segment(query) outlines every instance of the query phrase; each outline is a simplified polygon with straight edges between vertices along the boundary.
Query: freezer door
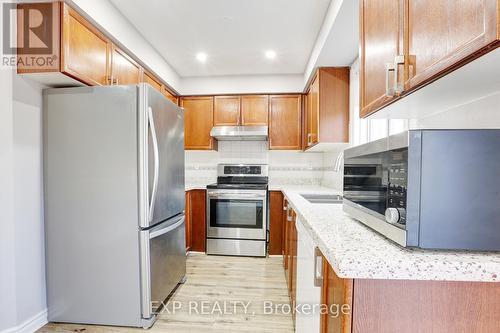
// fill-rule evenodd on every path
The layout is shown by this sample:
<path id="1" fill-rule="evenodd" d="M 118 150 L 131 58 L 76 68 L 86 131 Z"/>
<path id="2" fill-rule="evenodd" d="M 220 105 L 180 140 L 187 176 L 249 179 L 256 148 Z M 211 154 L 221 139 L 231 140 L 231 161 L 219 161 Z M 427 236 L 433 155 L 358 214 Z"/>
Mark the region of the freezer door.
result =
<path id="1" fill-rule="evenodd" d="M 141 223 L 141 227 L 146 228 L 153 226 L 184 211 L 185 207 L 184 160 L 184 117 L 182 109 L 165 98 L 162 94 L 145 83 L 139 86 L 141 104 L 139 112 L 143 119 L 145 142 L 145 148 L 142 154 L 144 161 L 143 169 L 145 173 L 144 177 L 146 184 L 142 184 L 147 188 L 145 192 L 146 211 Z"/>
<path id="2" fill-rule="evenodd" d="M 152 229 L 141 231 L 142 263 L 142 292 L 143 296 L 142 305 L 142 313 L 144 319 L 148 319 L 155 315 L 158 310 L 160 310 L 165 300 L 183 278 L 186 273 L 185 220 L 185 216 L 181 215 L 173 219 L 160 224 Z"/>

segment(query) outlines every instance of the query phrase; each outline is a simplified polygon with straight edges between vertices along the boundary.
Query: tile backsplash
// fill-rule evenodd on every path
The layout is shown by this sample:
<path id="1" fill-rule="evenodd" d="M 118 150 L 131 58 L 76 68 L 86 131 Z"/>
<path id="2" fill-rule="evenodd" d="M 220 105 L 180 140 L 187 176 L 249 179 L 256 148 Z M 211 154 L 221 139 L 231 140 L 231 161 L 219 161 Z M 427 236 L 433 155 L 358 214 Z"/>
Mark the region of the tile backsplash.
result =
<path id="1" fill-rule="evenodd" d="M 268 149 L 268 142 L 264 141 L 221 141 L 218 143 L 219 151 L 186 151 L 186 183 L 210 183 L 216 181 L 217 174 L 216 168 L 218 163 L 261 163 L 269 165 L 269 176 L 271 184 L 321 185 L 325 169 L 324 160 L 324 154 L 320 152 L 308 153 L 292 151 L 276 151 Z M 333 164 L 328 163 L 327 168 L 333 168 Z M 334 184 L 336 182 L 328 182 Z M 333 161 L 335 162 L 336 155 Z"/>

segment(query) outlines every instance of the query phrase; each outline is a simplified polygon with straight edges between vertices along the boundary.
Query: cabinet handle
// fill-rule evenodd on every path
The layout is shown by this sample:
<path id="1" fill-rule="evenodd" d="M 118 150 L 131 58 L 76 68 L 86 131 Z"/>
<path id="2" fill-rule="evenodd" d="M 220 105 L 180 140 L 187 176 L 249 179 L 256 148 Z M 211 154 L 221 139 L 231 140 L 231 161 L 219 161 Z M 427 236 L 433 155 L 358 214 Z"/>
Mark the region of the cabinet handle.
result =
<path id="1" fill-rule="evenodd" d="M 323 284 L 323 259 L 322 254 L 318 247 L 316 247 L 314 253 L 314 286 L 317 287 L 321 287 Z"/>
<path id="2" fill-rule="evenodd" d="M 114 76 L 109 75 L 111 76 L 108 76 L 108 81 L 110 85 L 117 85 L 118 83 L 118 79 L 113 77 Z"/>
<path id="3" fill-rule="evenodd" d="M 307 143 L 308 147 L 312 142 L 312 140 L 311 137 L 312 139 L 312 134 L 310 133 L 308 133 L 307 136 Z"/>
<path id="4" fill-rule="evenodd" d="M 405 56 L 403 55 L 398 55 L 395 57 L 394 64 L 394 93 L 397 94 L 403 92 L 403 84 L 399 84 L 399 66 L 405 64 Z"/>
<path id="5" fill-rule="evenodd" d="M 390 85 L 390 72 L 395 72 L 394 63 L 387 63 L 386 66 L 386 78 L 385 76 L 386 82 L 386 96 L 390 97 L 394 96 L 394 90 Z"/>
<path id="6" fill-rule="evenodd" d="M 287 221 L 292 221 L 291 211 L 292 209 L 289 204 L 287 207 Z"/>

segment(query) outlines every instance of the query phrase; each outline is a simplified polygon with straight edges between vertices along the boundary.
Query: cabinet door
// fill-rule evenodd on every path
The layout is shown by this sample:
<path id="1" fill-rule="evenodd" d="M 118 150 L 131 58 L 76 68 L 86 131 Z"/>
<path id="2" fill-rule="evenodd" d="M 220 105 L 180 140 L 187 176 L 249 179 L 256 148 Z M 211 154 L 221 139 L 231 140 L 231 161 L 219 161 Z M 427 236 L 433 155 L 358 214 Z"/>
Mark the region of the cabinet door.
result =
<path id="1" fill-rule="evenodd" d="M 307 130 L 306 139 L 307 147 L 310 147 L 318 143 L 319 135 L 319 123 L 320 91 L 320 87 L 319 72 L 311 83 L 309 91 L 307 95 L 307 100 L 308 104 L 306 116 L 307 120 Z"/>
<path id="2" fill-rule="evenodd" d="M 351 333 L 352 317 L 353 279 L 343 279 L 339 278 L 333 269 L 325 258 L 323 258 L 323 283 L 321 300 L 321 304 L 325 304 L 330 309 L 335 309 L 338 313 L 321 313 L 320 330 L 321 333 Z"/>
<path id="3" fill-rule="evenodd" d="M 186 247 L 186 251 L 190 250 L 192 246 L 192 221 L 190 199 L 190 191 L 186 191 L 185 194 L 185 229 Z"/>
<path id="4" fill-rule="evenodd" d="M 288 202 L 284 197 L 283 204 L 283 214 L 282 218 L 283 230 L 283 236 L 282 234 L 283 244 L 282 246 L 283 250 L 283 264 L 285 271 L 285 275 L 287 275 L 288 263 L 287 253 L 288 245 L 287 237 L 288 233 L 288 226 L 287 219 L 289 210 L 288 207 Z"/>
<path id="5" fill-rule="evenodd" d="M 497 30 L 498 0 L 464 0 L 444 1 L 421 0 L 417 1 L 408 1 L 408 79 L 405 83 L 405 88 L 409 90 L 438 77 L 470 56 L 487 46 L 498 41 Z"/>
<path id="6" fill-rule="evenodd" d="M 246 96 L 241 96 L 241 121 L 242 125 L 260 126 L 264 126 L 268 125 L 268 117 L 269 99 L 267 95 L 250 95 Z"/>
<path id="7" fill-rule="evenodd" d="M 269 120 L 269 149 L 273 150 L 301 150 L 301 95 L 275 95 L 269 97 L 270 101 Z"/>
<path id="8" fill-rule="evenodd" d="M 213 97 L 187 97 L 181 99 L 181 105 L 185 111 L 185 115 L 184 119 L 185 125 L 185 149 L 190 150 L 209 150 L 214 149 L 215 146 L 212 137 L 210 136 L 210 132 L 213 126 Z"/>
<path id="9" fill-rule="evenodd" d="M 286 227 L 285 229 L 286 224 L 287 208 L 288 203 L 286 199 L 283 195 L 282 208 L 282 253 L 284 257 L 285 252 L 286 232 Z M 283 262 L 285 265 L 285 260 Z"/>
<path id="10" fill-rule="evenodd" d="M 282 242 L 283 202 L 283 195 L 281 191 L 270 191 L 269 194 L 270 214 L 269 233 L 269 238 L 268 251 L 269 255 L 282 255 Z"/>
<path id="11" fill-rule="evenodd" d="M 121 50 L 115 46 L 112 47 L 111 68 L 111 84 L 116 85 L 121 85 L 138 84 L 140 81 L 141 68 L 137 63 Z"/>
<path id="12" fill-rule="evenodd" d="M 173 102 L 173 103 L 177 105 L 178 104 L 178 100 L 177 96 L 176 96 L 169 91 L 165 86 L 162 86 L 162 92 L 166 98 Z"/>
<path id="13" fill-rule="evenodd" d="M 160 81 L 156 79 L 153 75 L 147 72 L 144 72 L 143 78 L 143 82 L 149 84 L 158 91 L 162 92 L 162 85 Z"/>
<path id="14" fill-rule="evenodd" d="M 297 296 L 297 251 L 298 247 L 297 242 L 298 241 L 296 223 L 296 214 L 294 211 L 292 215 L 291 232 L 291 274 L 290 272 L 291 280 L 291 290 L 290 294 L 291 294 L 292 316 L 294 323 L 295 327 L 296 315 L 295 306 L 297 303 L 296 294 Z"/>
<path id="15" fill-rule="evenodd" d="M 396 56 L 403 54 L 403 33 L 404 5 L 403 0 L 361 0 L 360 23 L 361 23 L 360 60 L 360 115 L 364 117 L 374 112 L 381 107 L 393 101 L 395 97 L 388 87 L 394 87 L 394 78 L 393 71 L 385 65 L 394 66 Z"/>
<path id="16" fill-rule="evenodd" d="M 61 70 L 66 74 L 89 85 L 107 85 L 109 72 L 111 43 L 96 29 L 76 12 L 66 4 L 63 4 L 62 43 L 62 48 Z"/>
<path id="17" fill-rule="evenodd" d="M 231 126 L 235 126 L 240 124 L 240 96 L 216 96 L 214 99 L 214 126 L 224 126 L 226 125 Z"/>
<path id="18" fill-rule="evenodd" d="M 206 190 L 192 190 L 188 192 L 188 196 L 189 204 L 188 203 L 189 210 L 187 214 L 189 217 L 190 229 L 191 233 L 190 237 L 190 251 L 203 252 L 207 251 L 205 245 L 206 243 Z"/>

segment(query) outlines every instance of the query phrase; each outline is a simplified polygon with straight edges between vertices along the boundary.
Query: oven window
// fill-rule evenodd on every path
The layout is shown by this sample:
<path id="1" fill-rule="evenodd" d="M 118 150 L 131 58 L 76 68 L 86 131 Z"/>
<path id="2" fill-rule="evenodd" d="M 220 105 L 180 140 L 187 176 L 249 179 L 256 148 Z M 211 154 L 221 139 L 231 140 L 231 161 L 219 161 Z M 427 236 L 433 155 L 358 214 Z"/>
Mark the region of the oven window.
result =
<path id="1" fill-rule="evenodd" d="M 261 229 L 263 225 L 263 200 L 249 200 L 227 199 L 210 199 L 210 226 L 213 227 L 236 228 L 244 228 Z"/>

